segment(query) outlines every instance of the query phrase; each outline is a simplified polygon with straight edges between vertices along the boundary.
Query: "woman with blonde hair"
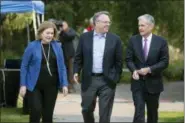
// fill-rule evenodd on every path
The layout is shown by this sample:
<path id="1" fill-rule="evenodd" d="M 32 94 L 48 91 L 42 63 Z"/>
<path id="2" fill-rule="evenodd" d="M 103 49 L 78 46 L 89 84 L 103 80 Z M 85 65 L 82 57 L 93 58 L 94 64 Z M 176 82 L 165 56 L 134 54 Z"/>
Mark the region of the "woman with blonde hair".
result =
<path id="1" fill-rule="evenodd" d="M 66 72 L 66 68 L 64 62 L 63 52 L 60 45 L 57 41 L 57 30 L 56 26 L 52 22 L 46 21 L 44 21 L 40 26 L 37 33 L 37 39 L 29 44 L 25 50 L 24 54 L 22 58 L 21 68 L 20 75 L 20 94 L 23 98 L 24 97 L 26 92 L 28 92 L 28 98 L 30 105 L 30 117 L 29 122 L 32 123 L 39 123 L 40 121 L 41 115 L 42 117 L 42 122 L 51 123 L 53 118 L 53 113 L 57 96 L 58 92 L 58 89 L 62 89 L 64 95 L 67 95 L 68 91 L 68 87 L 67 89 L 68 84 Z"/>

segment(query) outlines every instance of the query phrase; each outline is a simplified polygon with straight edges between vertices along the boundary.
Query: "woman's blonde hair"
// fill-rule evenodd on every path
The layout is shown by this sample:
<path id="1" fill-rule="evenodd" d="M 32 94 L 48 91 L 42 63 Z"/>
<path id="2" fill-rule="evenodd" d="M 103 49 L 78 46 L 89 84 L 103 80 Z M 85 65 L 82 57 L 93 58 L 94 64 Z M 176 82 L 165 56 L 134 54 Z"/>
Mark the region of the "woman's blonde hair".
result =
<path id="1" fill-rule="evenodd" d="M 47 21 L 43 21 L 45 22 L 42 22 L 38 29 L 36 37 L 37 40 L 41 40 L 42 39 L 41 35 L 44 30 L 49 28 L 53 28 L 54 30 L 54 35 L 53 40 L 58 40 L 58 35 L 56 26 L 53 22 Z"/>

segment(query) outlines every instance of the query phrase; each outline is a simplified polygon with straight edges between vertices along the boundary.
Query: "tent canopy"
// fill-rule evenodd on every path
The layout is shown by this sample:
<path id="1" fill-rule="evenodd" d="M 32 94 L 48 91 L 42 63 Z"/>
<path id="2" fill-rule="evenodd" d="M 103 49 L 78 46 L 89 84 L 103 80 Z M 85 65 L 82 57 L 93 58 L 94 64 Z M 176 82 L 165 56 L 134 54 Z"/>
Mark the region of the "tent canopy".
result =
<path id="1" fill-rule="evenodd" d="M 23 0 L 18 0 L 20 1 L 14 0 L 1 0 L 1 13 L 21 13 L 30 12 L 34 11 L 39 14 L 44 14 L 44 3 L 41 1 Z"/>

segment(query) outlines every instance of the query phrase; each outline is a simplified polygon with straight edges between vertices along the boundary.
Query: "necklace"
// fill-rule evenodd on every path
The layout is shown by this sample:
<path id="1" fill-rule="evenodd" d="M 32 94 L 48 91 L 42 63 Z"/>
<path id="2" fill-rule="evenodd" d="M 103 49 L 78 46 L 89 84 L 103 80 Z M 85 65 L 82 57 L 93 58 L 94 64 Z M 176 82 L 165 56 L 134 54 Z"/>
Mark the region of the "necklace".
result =
<path id="1" fill-rule="evenodd" d="M 49 48 L 48 53 L 46 58 L 46 54 L 42 43 L 41 44 L 42 50 L 45 58 L 48 71 L 51 77 L 52 75 L 49 64 L 50 52 L 50 42 L 49 44 Z"/>

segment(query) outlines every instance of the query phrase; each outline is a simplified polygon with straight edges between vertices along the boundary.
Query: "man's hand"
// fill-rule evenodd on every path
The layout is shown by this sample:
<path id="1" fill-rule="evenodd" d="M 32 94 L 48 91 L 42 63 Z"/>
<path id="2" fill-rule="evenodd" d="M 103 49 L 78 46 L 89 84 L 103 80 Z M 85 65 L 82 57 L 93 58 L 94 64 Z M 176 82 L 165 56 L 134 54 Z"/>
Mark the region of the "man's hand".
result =
<path id="1" fill-rule="evenodd" d="M 24 97 L 26 93 L 26 86 L 21 86 L 19 92 L 19 94 L 22 96 L 20 97 Z"/>
<path id="2" fill-rule="evenodd" d="M 66 21 L 63 21 L 63 25 L 62 29 L 64 32 L 68 31 L 68 25 Z"/>
<path id="3" fill-rule="evenodd" d="M 136 70 L 135 70 L 132 75 L 133 79 L 135 80 L 139 80 L 139 75 Z"/>
<path id="4" fill-rule="evenodd" d="M 64 97 L 65 96 L 68 94 L 68 87 L 66 86 L 65 85 L 62 89 Z"/>
<path id="5" fill-rule="evenodd" d="M 142 68 L 139 70 L 137 70 L 138 74 L 143 75 L 145 76 L 146 74 L 151 73 L 151 71 L 149 67 L 145 67 L 147 68 Z"/>
<path id="6" fill-rule="evenodd" d="M 78 84 L 79 84 L 79 78 L 78 73 L 75 73 L 73 77 L 75 83 Z"/>

